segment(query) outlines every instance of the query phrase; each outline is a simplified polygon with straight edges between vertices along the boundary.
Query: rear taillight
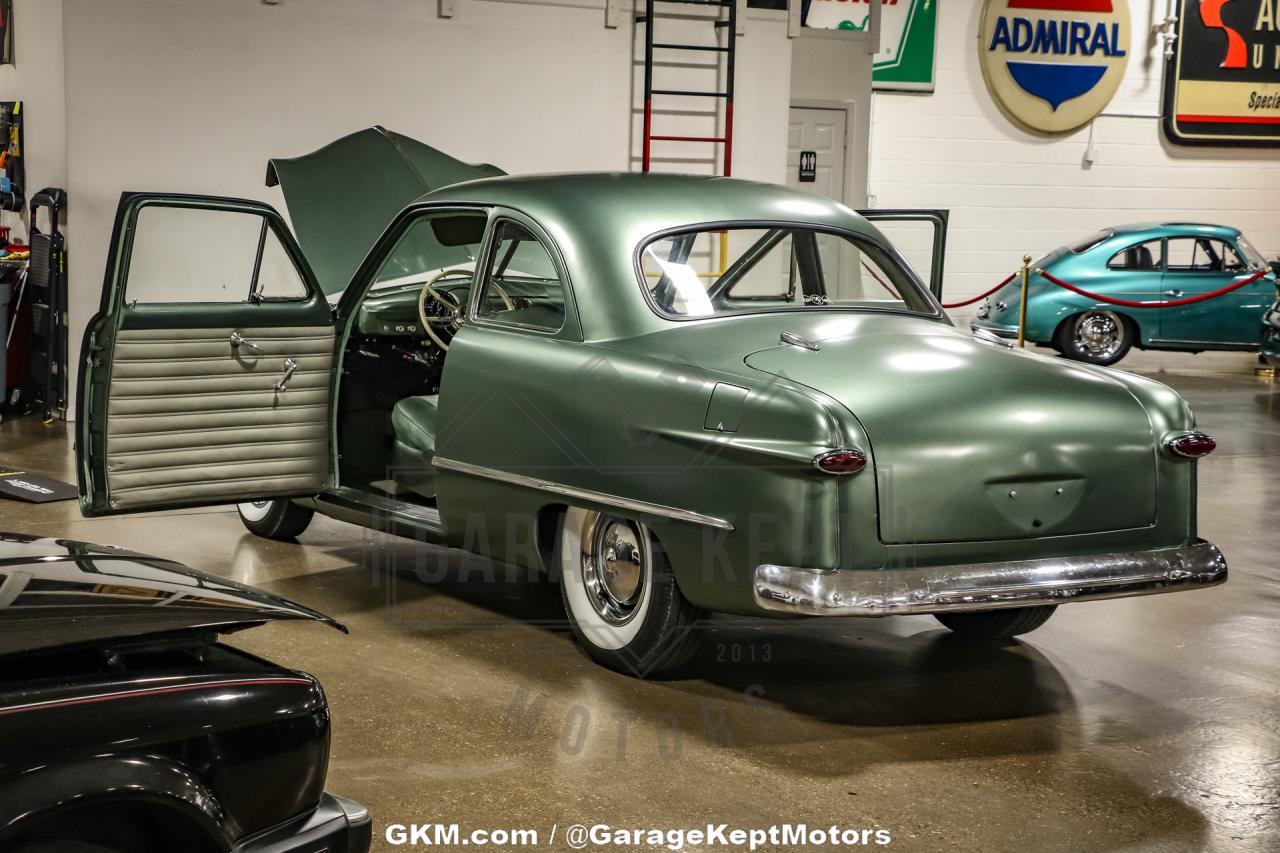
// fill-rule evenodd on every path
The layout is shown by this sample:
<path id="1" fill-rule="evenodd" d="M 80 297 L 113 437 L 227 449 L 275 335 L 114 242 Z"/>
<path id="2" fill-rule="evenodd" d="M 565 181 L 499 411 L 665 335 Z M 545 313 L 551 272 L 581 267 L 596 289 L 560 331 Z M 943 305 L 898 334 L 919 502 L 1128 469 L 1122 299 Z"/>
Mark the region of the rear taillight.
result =
<path id="1" fill-rule="evenodd" d="M 1216 447 L 1216 441 L 1209 435 L 1196 431 L 1175 435 L 1166 441 L 1166 446 L 1170 452 L 1178 456 L 1186 458 L 1196 459 L 1209 455 Z"/>
<path id="2" fill-rule="evenodd" d="M 813 459 L 813 465 L 825 473 L 837 475 L 846 475 L 858 473 L 866 466 L 867 460 L 866 454 L 856 448 L 844 448 L 821 453 Z"/>

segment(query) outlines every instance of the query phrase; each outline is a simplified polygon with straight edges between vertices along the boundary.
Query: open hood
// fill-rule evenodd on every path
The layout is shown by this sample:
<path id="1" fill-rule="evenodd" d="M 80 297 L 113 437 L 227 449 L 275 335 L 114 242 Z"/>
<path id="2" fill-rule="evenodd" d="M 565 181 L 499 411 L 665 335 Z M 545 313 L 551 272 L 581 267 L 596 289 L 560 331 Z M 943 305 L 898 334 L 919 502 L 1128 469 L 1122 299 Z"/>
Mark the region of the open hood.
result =
<path id="1" fill-rule="evenodd" d="M 334 294 L 344 289 L 360 263 L 397 212 L 422 195 L 451 184 L 506 174 L 490 164 L 467 164 L 415 140 L 378 126 L 345 136 L 312 153 L 298 157 L 270 159 L 265 183 L 281 187 L 296 237 L 325 294 Z"/>
<path id="2" fill-rule="evenodd" d="M 224 633 L 276 620 L 309 619 L 319 621 L 346 632 L 344 625 L 318 612 L 263 591 L 191 569 L 185 565 L 108 546 L 57 539 L 44 539 L 20 534 L 0 533 L 0 655 L 111 641 L 179 631 L 200 630 Z"/>

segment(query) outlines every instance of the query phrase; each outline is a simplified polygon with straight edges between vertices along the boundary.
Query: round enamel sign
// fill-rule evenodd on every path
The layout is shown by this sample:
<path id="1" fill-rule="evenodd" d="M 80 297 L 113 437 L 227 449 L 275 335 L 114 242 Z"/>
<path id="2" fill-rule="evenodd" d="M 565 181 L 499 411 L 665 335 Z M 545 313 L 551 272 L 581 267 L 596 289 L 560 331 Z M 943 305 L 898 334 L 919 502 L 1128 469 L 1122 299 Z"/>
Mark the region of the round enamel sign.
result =
<path id="1" fill-rule="evenodd" d="M 1063 133 L 1081 127 L 1105 109 L 1120 85 L 1131 48 L 1129 0 L 985 0 L 979 32 L 980 63 L 988 86 L 999 106 L 1014 120 L 1032 130 L 1048 133 Z"/>

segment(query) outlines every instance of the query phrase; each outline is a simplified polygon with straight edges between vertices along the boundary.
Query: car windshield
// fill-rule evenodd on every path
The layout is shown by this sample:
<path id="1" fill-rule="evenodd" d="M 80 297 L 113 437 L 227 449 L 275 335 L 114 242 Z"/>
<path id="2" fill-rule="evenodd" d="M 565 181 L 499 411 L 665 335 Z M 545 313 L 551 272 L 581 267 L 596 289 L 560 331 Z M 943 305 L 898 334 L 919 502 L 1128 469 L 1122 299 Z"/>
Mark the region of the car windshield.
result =
<path id="1" fill-rule="evenodd" d="M 1245 258 L 1248 264 L 1251 269 L 1262 269 L 1268 267 L 1261 253 L 1242 235 L 1237 239 L 1237 245 L 1241 253 Z"/>
<path id="2" fill-rule="evenodd" d="M 375 275 L 371 287 L 376 288 L 423 282 L 446 269 L 474 270 L 488 216 L 483 211 L 439 215 L 423 215 L 410 224 L 386 258 Z"/>
<path id="3" fill-rule="evenodd" d="M 900 257 L 857 235 L 790 226 L 786 227 L 739 227 L 696 229 L 654 238 L 643 247 L 640 258 L 645 287 L 661 314 L 680 318 L 713 316 L 771 310 L 801 310 L 817 308 L 859 308 L 931 314 L 936 310 Z"/>

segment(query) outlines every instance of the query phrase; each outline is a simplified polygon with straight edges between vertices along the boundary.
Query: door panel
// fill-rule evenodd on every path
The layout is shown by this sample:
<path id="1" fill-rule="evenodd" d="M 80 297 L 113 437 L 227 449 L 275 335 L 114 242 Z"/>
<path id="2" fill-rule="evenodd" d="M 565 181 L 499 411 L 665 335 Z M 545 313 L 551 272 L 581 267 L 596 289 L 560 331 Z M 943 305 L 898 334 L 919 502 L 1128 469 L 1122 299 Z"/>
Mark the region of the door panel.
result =
<path id="1" fill-rule="evenodd" d="M 78 448 L 82 506 L 89 515 L 317 494 L 329 474 L 328 430 L 335 338 L 332 314 L 283 223 L 271 208 L 254 202 L 190 197 L 127 195 L 121 201 L 102 310 L 91 322 L 83 355 Z M 211 271 L 192 257 L 208 258 L 208 242 L 218 244 L 218 265 Z"/>
<path id="2" fill-rule="evenodd" d="M 327 470 L 326 426 L 333 351 L 333 329 L 250 329 L 246 335 L 263 352 L 233 353 L 228 339 L 236 329 L 121 330 L 116 337 L 107 406 L 107 477 L 113 508 L 126 509 L 181 497 L 215 496 L 250 482 L 257 495 L 317 491 Z M 198 375 L 156 376 L 154 369 L 169 370 L 175 364 L 198 368 Z M 274 388 L 284 374 L 287 357 L 298 363 L 284 394 Z M 293 438 L 279 438 L 280 428 Z"/>
<path id="3" fill-rule="evenodd" d="M 1226 295 L 1202 302 L 1160 309 L 1160 338 L 1170 341 L 1202 342 L 1223 345 L 1260 343 L 1261 318 L 1269 302 L 1262 293 L 1272 288 L 1250 285 Z M 1208 238 L 1171 237 L 1166 240 L 1165 269 L 1162 278 L 1162 300 L 1178 299 L 1203 295 L 1231 284 L 1241 274 L 1224 270 L 1227 252 L 1235 252 L 1220 240 Z M 1232 254 L 1231 261 L 1239 260 Z"/>

